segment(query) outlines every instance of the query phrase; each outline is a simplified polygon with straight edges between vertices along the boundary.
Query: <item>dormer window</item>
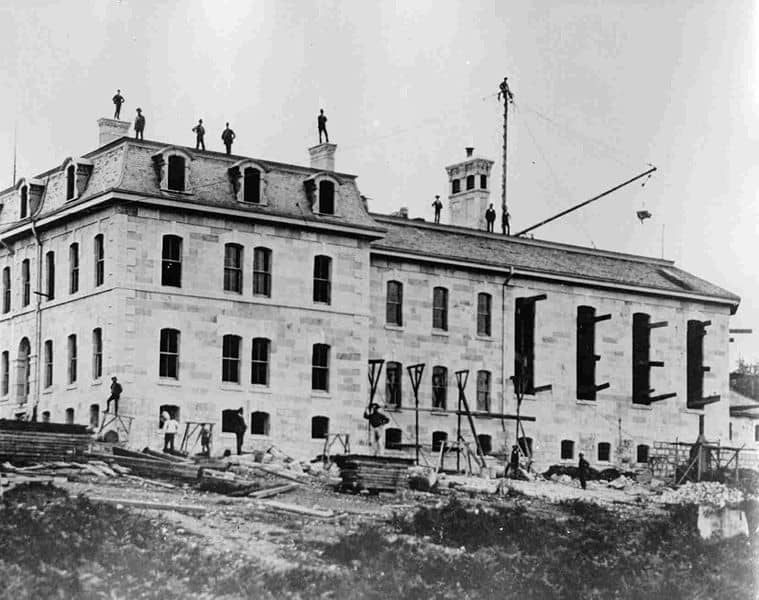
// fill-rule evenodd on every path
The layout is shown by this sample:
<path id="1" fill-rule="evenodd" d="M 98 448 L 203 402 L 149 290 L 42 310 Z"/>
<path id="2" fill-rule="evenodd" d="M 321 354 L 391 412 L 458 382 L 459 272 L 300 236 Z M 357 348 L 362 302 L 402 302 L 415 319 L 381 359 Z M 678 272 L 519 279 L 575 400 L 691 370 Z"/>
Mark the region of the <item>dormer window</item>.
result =
<path id="1" fill-rule="evenodd" d="M 28 185 L 23 185 L 20 190 L 20 218 L 23 219 L 28 216 L 28 210 L 29 190 Z"/>
<path id="2" fill-rule="evenodd" d="M 66 201 L 74 200 L 80 197 L 85 191 L 94 166 L 91 160 L 82 157 L 76 158 L 69 157 L 63 162 L 62 169 L 65 180 L 65 195 Z"/>
<path id="3" fill-rule="evenodd" d="M 237 162 L 228 168 L 228 175 L 232 184 L 236 197 L 237 201 L 245 204 L 266 205 L 266 170 L 263 166 L 248 159 Z"/>
<path id="4" fill-rule="evenodd" d="M 76 169 L 74 164 L 70 164 L 66 169 L 66 199 L 70 200 L 74 198 L 76 194 Z"/>
<path id="5" fill-rule="evenodd" d="M 244 169 L 243 180 L 243 201 L 247 203 L 253 203 L 257 204 L 261 202 L 261 175 L 260 170 L 250 167 Z"/>
<path id="6" fill-rule="evenodd" d="M 182 156 L 176 155 L 168 157 L 168 189 L 174 191 L 185 191 L 185 160 Z"/>
<path id="7" fill-rule="evenodd" d="M 334 214 L 334 201 L 335 187 L 333 182 L 328 180 L 322 180 L 319 184 L 319 212 L 323 214 Z"/>
<path id="8" fill-rule="evenodd" d="M 340 187 L 342 183 L 333 173 L 322 172 L 310 177 L 304 181 L 304 185 L 308 201 L 314 214 L 329 215 L 335 215 L 339 213 Z"/>

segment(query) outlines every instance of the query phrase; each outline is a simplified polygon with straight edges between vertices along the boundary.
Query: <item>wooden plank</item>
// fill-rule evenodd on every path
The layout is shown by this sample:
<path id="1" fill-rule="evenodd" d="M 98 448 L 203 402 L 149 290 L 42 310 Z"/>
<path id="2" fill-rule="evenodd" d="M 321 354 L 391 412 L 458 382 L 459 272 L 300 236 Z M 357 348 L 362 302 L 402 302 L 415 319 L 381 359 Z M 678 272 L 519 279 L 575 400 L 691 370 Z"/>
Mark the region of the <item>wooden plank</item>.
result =
<path id="1" fill-rule="evenodd" d="M 325 511 L 303 507 L 298 505 L 271 500 L 262 500 L 259 505 L 283 511 L 303 515 L 324 518 L 330 518 L 334 516 L 333 511 Z"/>
<path id="2" fill-rule="evenodd" d="M 290 484 L 286 484 L 256 491 L 249 494 L 248 493 L 249 497 L 258 498 L 262 499 L 283 493 L 289 492 L 299 488 L 299 484 L 291 483 Z"/>
<path id="3" fill-rule="evenodd" d="M 139 500 L 99 497 L 90 495 L 89 500 L 95 503 L 102 503 L 116 505 L 128 506 L 141 509 L 150 510 L 170 510 L 178 512 L 183 512 L 193 514 L 204 514 L 208 511 L 206 507 L 198 505 L 185 505 L 169 503 L 153 502 Z"/>

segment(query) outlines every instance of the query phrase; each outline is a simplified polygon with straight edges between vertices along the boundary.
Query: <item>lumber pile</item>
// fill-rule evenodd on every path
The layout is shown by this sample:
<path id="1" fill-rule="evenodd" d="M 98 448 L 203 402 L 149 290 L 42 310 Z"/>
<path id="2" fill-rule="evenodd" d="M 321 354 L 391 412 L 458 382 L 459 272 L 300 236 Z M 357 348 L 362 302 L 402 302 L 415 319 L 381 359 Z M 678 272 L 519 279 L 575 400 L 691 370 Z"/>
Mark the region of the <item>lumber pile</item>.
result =
<path id="1" fill-rule="evenodd" d="M 114 447 L 114 454 L 90 453 L 89 457 L 104 461 L 112 466 L 117 465 L 128 468 L 133 474 L 150 479 L 166 479 L 193 482 L 197 480 L 199 468 L 191 462 L 185 464 L 153 457 L 143 454 Z M 123 455 L 127 452 L 131 455 Z"/>
<path id="2" fill-rule="evenodd" d="M 50 423 L 37 423 L 0 419 L 0 460 L 11 461 L 16 464 L 25 464 L 56 461 L 77 461 L 84 460 L 83 456 L 92 443 L 93 435 L 85 426 Z"/>
<path id="3" fill-rule="evenodd" d="M 355 492 L 363 490 L 374 492 L 394 492 L 403 487 L 407 487 L 408 469 L 415 462 L 411 459 L 392 457 L 360 455 L 356 454 L 337 455 L 333 458 L 340 468 L 341 483 L 339 487 L 340 491 L 348 491 Z"/>

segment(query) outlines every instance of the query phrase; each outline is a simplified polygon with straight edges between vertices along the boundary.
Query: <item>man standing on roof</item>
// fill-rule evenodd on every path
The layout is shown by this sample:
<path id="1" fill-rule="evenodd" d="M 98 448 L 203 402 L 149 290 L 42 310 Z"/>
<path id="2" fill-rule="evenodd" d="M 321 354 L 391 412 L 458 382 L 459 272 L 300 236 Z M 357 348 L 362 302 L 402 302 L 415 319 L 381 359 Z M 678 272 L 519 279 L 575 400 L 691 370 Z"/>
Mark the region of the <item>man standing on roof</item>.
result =
<path id="1" fill-rule="evenodd" d="M 435 195 L 435 200 L 432 204 L 435 210 L 434 217 L 434 222 L 439 225 L 440 219 L 440 214 L 443 204 L 441 200 L 439 195 Z"/>
<path id="2" fill-rule="evenodd" d="M 226 127 L 222 133 L 221 138 L 225 146 L 227 155 L 231 155 L 231 147 L 233 142 L 236 137 L 235 132 L 229 127 L 229 123 L 227 121 Z"/>
<path id="3" fill-rule="evenodd" d="M 137 116 L 134 125 L 135 135 L 135 139 L 144 139 L 143 134 L 146 122 L 145 118 L 142 114 L 141 108 L 136 108 Z"/>
<path id="4" fill-rule="evenodd" d="M 201 149 L 205 151 L 204 137 L 205 133 L 205 129 L 203 125 L 203 120 L 199 119 L 198 125 L 192 128 L 192 131 L 196 133 L 196 150 Z"/>
<path id="5" fill-rule="evenodd" d="M 121 94 L 119 89 L 117 89 L 117 94 L 113 96 L 112 100 L 115 107 L 114 119 L 120 119 L 120 112 L 122 104 L 125 102 L 125 98 Z"/>
<path id="6" fill-rule="evenodd" d="M 510 235 L 510 214 L 504 205 L 502 212 L 502 235 Z"/>
<path id="7" fill-rule="evenodd" d="M 326 127 L 327 118 L 324 114 L 324 110 L 320 108 L 320 113 L 318 116 L 317 121 L 319 136 L 319 143 L 322 144 L 322 133 L 324 134 L 326 143 L 329 143 L 329 139 Z"/>
<path id="8" fill-rule="evenodd" d="M 496 217 L 496 210 L 495 212 L 492 202 L 487 210 L 486 209 L 485 215 L 487 228 L 487 232 L 493 232 L 494 228 L 494 224 Z"/>

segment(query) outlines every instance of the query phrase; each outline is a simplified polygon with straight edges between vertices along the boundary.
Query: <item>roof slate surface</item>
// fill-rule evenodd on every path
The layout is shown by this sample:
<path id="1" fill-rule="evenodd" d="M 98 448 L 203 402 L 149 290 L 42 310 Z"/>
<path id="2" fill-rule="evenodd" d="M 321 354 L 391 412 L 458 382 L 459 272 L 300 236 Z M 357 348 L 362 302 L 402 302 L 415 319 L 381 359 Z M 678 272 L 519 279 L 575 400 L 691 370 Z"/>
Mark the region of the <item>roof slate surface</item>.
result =
<path id="1" fill-rule="evenodd" d="M 677 268 L 671 261 L 620 254 L 533 240 L 511 237 L 454 227 L 374 214 L 375 219 L 388 231 L 383 238 L 372 243 L 372 249 L 394 251 L 450 259 L 504 269 L 511 267 L 549 275 L 561 276 L 668 291 L 709 296 L 738 303 L 740 298 L 724 289 Z"/>

